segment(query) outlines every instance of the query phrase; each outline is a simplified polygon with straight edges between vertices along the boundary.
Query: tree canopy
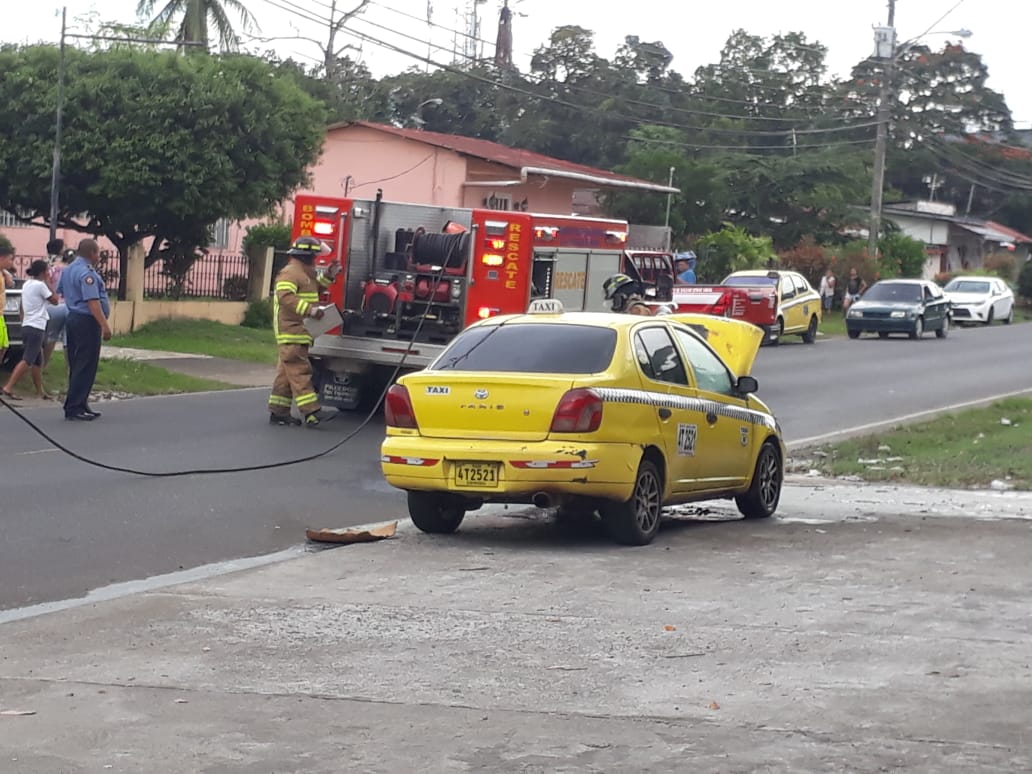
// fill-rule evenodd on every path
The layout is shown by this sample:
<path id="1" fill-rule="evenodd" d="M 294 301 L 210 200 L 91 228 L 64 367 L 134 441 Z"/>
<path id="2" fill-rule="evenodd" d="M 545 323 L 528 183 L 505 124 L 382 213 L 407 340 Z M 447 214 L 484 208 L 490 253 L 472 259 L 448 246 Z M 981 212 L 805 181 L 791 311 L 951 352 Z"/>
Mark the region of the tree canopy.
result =
<path id="1" fill-rule="evenodd" d="M 207 229 L 219 218 L 239 219 L 264 214 L 306 180 L 307 170 L 322 146 L 325 116 L 323 107 L 299 88 L 294 78 L 250 56 L 186 57 L 170 53 L 123 50 L 90 53 L 68 50 L 58 225 L 109 239 L 124 254 L 129 246 L 147 237 L 154 237 L 153 256 L 166 240 L 186 240 L 203 247 Z M 0 49 L 0 101 L 7 107 L 0 115 L 0 207 L 36 223 L 47 224 L 54 131 L 58 51 L 50 46 Z"/>

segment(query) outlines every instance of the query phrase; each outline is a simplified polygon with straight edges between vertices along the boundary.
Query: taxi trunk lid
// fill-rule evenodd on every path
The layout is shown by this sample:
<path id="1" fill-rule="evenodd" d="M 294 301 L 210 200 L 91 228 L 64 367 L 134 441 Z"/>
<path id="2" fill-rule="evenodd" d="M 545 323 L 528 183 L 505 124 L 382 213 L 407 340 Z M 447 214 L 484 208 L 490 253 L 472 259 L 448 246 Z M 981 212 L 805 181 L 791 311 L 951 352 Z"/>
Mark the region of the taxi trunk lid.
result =
<path id="1" fill-rule="evenodd" d="M 460 439 L 500 439 L 518 441 L 541 441 L 548 437 L 555 410 L 566 391 L 572 388 L 573 382 L 569 376 L 553 375 L 493 374 L 425 371 L 405 376 L 401 382 L 407 389 L 421 435 L 426 437 Z"/>

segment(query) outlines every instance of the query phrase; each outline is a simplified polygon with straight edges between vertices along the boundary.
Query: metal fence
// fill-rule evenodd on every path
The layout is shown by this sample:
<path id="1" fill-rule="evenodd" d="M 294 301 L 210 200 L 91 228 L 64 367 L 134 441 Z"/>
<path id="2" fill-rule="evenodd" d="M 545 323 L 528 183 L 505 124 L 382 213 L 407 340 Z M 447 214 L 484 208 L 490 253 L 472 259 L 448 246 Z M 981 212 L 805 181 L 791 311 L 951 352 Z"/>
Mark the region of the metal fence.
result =
<path id="1" fill-rule="evenodd" d="M 209 254 L 195 261 L 186 272 L 179 272 L 173 263 L 166 266 L 165 260 L 159 260 L 144 271 L 144 296 L 148 298 L 178 299 L 183 298 L 209 298 L 223 300 L 241 301 L 246 299 L 249 276 L 249 260 L 246 255 L 234 254 Z M 117 260 L 115 266 L 117 272 Z"/>

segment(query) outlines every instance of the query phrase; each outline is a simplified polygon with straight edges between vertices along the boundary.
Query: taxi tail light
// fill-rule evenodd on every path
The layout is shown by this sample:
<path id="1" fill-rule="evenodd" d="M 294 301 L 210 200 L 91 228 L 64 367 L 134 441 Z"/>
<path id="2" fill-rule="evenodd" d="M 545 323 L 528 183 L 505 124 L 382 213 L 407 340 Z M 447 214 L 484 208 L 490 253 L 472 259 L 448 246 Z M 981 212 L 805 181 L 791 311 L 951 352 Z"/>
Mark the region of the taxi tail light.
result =
<path id="1" fill-rule="evenodd" d="M 384 412 L 387 426 L 408 429 L 418 429 L 413 407 L 407 387 L 396 384 L 390 387 L 385 397 Z"/>
<path id="2" fill-rule="evenodd" d="M 603 411 L 603 402 L 599 395 L 590 389 L 574 389 L 566 392 L 560 401 L 555 411 L 550 429 L 554 433 L 585 433 L 597 431 L 601 423 Z"/>

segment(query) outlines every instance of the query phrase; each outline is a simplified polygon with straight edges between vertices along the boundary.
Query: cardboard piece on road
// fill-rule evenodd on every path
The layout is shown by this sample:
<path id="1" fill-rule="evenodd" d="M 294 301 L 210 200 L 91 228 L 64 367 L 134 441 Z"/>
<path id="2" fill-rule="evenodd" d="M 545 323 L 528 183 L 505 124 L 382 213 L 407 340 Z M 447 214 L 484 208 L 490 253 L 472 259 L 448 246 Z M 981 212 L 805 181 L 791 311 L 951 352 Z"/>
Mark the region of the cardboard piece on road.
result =
<path id="1" fill-rule="evenodd" d="M 329 304 L 318 307 L 325 313 L 321 319 L 309 318 L 304 319 L 303 323 L 306 329 L 313 338 L 317 338 L 332 329 L 343 324 L 343 319 L 339 310 L 335 304 Z"/>
<path id="2" fill-rule="evenodd" d="M 319 542 L 345 544 L 372 542 L 393 537 L 396 533 L 398 522 L 397 521 L 371 528 L 340 528 L 306 529 L 306 536 L 310 541 Z"/>

